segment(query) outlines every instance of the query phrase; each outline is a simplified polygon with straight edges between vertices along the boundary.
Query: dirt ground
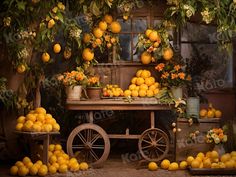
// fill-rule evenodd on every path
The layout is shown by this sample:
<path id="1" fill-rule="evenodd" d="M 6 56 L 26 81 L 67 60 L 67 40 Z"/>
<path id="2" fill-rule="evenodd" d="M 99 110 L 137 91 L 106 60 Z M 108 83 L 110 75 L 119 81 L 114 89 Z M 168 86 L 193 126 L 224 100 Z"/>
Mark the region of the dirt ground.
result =
<path id="1" fill-rule="evenodd" d="M 99 177 L 187 177 L 192 176 L 187 172 L 189 171 L 183 171 L 181 170 L 172 172 L 164 170 L 159 169 L 159 170 L 153 172 L 146 169 L 138 169 L 136 168 L 138 163 L 136 162 L 128 163 L 121 160 L 121 158 L 110 158 L 110 159 L 106 161 L 103 168 L 97 169 L 93 169 L 91 168 L 87 171 L 82 171 L 75 173 L 67 172 L 69 173 L 63 174 L 59 174 L 59 173 L 52 175 L 47 175 L 47 177 Z M 5 165 L 1 165 L 0 168 L 0 177 L 12 177 L 8 174 L 9 172 L 9 166 Z M 231 176 L 221 176 L 220 175 L 217 177 L 230 177 Z M 236 176 L 236 173 L 235 175 L 230 175 L 232 176 L 231 177 Z M 197 177 L 201 177 L 199 176 L 194 176 Z M 208 177 L 210 176 L 206 176 L 204 177 Z"/>

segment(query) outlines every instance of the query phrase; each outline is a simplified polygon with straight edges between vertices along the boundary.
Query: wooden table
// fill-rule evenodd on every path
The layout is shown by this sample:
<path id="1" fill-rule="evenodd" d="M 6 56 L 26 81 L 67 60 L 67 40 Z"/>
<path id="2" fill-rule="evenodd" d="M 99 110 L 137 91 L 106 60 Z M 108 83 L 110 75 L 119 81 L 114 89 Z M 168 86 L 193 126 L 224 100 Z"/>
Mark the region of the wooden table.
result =
<path id="1" fill-rule="evenodd" d="M 155 98 L 136 98 L 130 102 L 124 99 L 120 98 L 116 98 L 114 99 L 87 100 L 67 100 L 66 104 L 66 108 L 70 110 L 76 110 L 89 111 L 88 122 L 90 123 L 80 125 L 73 130 L 69 136 L 67 142 L 67 151 L 69 155 L 73 156 L 74 154 L 73 148 L 76 149 L 84 148 L 91 149 L 93 148 L 93 144 L 91 140 L 94 137 L 98 137 L 103 138 L 105 143 L 104 148 L 104 153 L 100 159 L 93 154 L 91 155 L 95 156 L 95 160 L 94 164 L 99 164 L 103 162 L 107 158 L 110 151 L 110 145 L 109 138 L 122 139 L 139 139 L 139 149 L 142 156 L 147 160 L 152 161 L 150 160 L 158 161 L 167 155 L 169 148 L 169 139 L 166 133 L 159 129 L 155 128 L 155 111 L 160 110 L 171 110 L 173 105 L 162 104 Z M 146 130 L 140 135 L 129 134 L 129 129 L 126 129 L 125 134 L 107 134 L 102 128 L 98 126 L 93 124 L 93 111 L 101 111 L 104 110 L 125 110 L 130 111 L 135 110 L 144 111 L 142 110 L 148 111 L 147 110 L 151 111 L 150 118 L 151 128 Z M 142 144 L 146 142 L 155 147 L 159 145 L 164 147 L 164 144 L 158 144 L 158 141 L 163 141 L 164 138 L 166 149 L 162 150 L 160 157 L 155 158 L 151 158 L 146 155 L 142 148 L 147 148 Z M 75 145 L 73 143 L 75 138 L 79 137 L 83 143 Z M 98 135 L 91 135 L 91 131 L 95 131 Z M 150 136 L 150 142 L 145 139 Z M 90 138 L 86 139 L 87 136 L 91 136 Z M 83 132 L 83 137 L 81 132 Z"/>
<path id="2" fill-rule="evenodd" d="M 16 133 L 23 136 L 26 140 L 29 140 L 30 144 L 31 156 L 35 155 L 34 154 L 33 152 L 35 151 L 35 147 L 33 145 L 35 140 L 42 140 L 43 142 L 43 158 L 42 160 L 44 164 L 48 164 L 48 149 L 50 142 L 50 136 L 54 135 L 58 135 L 61 133 L 57 132 L 25 132 L 15 131 L 15 133 Z"/>

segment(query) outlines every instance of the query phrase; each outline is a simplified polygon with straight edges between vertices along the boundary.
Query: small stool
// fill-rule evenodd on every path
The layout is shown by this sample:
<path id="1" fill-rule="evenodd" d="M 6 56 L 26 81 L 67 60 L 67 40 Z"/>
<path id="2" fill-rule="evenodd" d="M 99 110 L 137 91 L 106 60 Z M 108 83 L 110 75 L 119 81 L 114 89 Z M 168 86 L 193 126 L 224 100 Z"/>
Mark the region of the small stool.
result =
<path id="1" fill-rule="evenodd" d="M 31 155 L 31 159 L 35 154 L 34 141 L 38 140 L 42 140 L 43 142 L 43 158 L 42 160 L 44 164 L 48 164 L 48 150 L 50 138 L 51 135 L 58 135 L 61 133 L 57 132 L 23 132 L 18 131 L 14 132 L 16 133 L 23 136 L 24 138 L 30 142 L 30 147 Z"/>

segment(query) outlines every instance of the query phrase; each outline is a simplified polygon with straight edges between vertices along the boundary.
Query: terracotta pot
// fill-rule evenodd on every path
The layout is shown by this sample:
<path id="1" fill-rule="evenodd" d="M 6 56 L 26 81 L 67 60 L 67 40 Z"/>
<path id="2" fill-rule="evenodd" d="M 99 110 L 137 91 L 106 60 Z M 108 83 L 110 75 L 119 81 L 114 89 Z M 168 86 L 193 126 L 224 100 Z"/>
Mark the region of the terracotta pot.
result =
<path id="1" fill-rule="evenodd" d="M 80 100 L 82 91 L 82 86 L 78 85 L 79 86 L 70 86 L 66 87 L 66 92 L 68 101 L 69 100 Z"/>
<path id="2" fill-rule="evenodd" d="M 86 90 L 88 98 L 94 100 L 101 99 L 101 88 L 99 87 L 88 87 Z"/>

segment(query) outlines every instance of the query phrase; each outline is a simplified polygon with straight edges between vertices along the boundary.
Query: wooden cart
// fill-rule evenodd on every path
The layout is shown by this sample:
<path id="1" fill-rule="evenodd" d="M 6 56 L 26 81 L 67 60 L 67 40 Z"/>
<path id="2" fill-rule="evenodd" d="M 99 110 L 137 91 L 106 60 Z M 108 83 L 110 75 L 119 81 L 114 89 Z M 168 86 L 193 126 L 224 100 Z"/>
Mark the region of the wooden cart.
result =
<path id="1" fill-rule="evenodd" d="M 149 161 L 158 161 L 164 158 L 167 154 L 169 150 L 170 141 L 166 133 L 160 129 L 155 128 L 155 110 L 171 110 L 171 105 L 166 105 L 160 104 L 157 99 L 153 98 L 137 98 L 130 103 L 125 101 L 121 99 L 112 99 L 90 100 L 83 100 L 79 101 L 67 100 L 67 109 L 72 110 L 78 110 L 89 111 L 88 122 L 90 123 L 85 123 L 74 128 L 70 134 L 67 141 L 67 151 L 70 156 L 75 156 L 76 151 L 82 152 L 85 154 L 85 158 L 94 166 L 100 166 L 108 157 L 110 150 L 110 138 L 117 139 L 138 139 L 138 146 L 141 156 L 145 159 Z M 107 134 L 100 126 L 93 124 L 93 112 L 98 110 L 125 110 L 129 111 L 136 110 L 147 110 L 151 111 L 150 116 L 151 127 L 145 131 L 140 135 L 129 134 L 129 130 L 127 129 L 125 134 Z"/>

